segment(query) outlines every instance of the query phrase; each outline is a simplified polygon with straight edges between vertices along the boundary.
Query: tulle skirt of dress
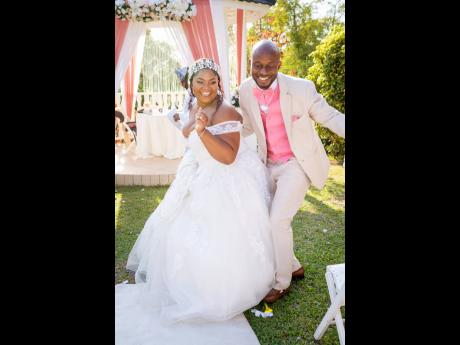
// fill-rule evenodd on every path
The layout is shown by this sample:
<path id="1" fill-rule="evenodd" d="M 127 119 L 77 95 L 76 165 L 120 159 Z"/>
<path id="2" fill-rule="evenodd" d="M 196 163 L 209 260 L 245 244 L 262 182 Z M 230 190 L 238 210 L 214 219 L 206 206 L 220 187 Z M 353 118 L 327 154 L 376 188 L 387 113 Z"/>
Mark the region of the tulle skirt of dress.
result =
<path id="1" fill-rule="evenodd" d="M 220 328 L 219 323 L 227 320 L 225 330 L 236 335 L 229 343 L 236 343 L 239 333 L 242 337 L 240 343 L 257 344 L 257 339 L 241 313 L 258 304 L 270 290 L 274 279 L 274 255 L 269 224 L 268 205 L 270 196 L 267 186 L 265 168 L 252 150 L 242 153 L 233 165 L 224 165 L 211 160 L 197 165 L 189 162 L 184 158 L 175 180 L 166 194 L 164 199 L 147 221 L 129 256 L 127 268 L 136 272 L 136 284 L 121 284 L 116 286 L 118 335 L 130 323 L 126 318 L 128 308 L 141 308 L 144 314 L 153 316 L 156 321 L 176 327 L 189 327 L 191 323 L 215 324 L 205 328 L 213 334 L 212 327 Z M 177 326 L 178 321 L 187 321 L 189 325 Z M 152 324 L 152 319 L 144 318 L 144 322 Z M 214 334 L 223 333 L 222 328 Z M 170 332 L 172 328 L 165 328 Z"/>

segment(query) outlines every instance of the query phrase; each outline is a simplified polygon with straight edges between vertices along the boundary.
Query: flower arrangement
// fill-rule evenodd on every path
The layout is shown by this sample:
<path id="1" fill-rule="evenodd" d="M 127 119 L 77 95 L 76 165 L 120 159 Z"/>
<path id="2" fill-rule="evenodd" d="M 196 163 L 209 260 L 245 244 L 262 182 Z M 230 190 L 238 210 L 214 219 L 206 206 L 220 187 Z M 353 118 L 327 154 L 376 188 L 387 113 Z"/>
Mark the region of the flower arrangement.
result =
<path id="1" fill-rule="evenodd" d="M 190 21 L 192 17 L 196 15 L 196 7 L 191 0 L 115 0 L 115 13 L 116 17 L 122 20 L 128 20 L 142 22 L 150 22 L 160 20 Z"/>
<path id="2" fill-rule="evenodd" d="M 239 108 L 239 95 L 238 90 L 236 90 L 231 99 L 231 103 L 235 108 Z"/>

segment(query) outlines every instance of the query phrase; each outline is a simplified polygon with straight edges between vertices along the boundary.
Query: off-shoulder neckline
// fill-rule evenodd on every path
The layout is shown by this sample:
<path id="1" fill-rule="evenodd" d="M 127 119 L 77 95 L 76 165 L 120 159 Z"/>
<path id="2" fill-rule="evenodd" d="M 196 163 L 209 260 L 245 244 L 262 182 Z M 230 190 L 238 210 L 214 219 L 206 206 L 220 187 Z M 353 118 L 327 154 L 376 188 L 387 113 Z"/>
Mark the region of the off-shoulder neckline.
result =
<path id="1" fill-rule="evenodd" d="M 234 123 L 234 122 L 238 123 L 242 125 L 240 121 L 236 120 L 231 120 L 227 121 L 224 121 L 211 126 L 209 126 L 206 128 L 215 127 L 223 124 L 230 123 Z"/>

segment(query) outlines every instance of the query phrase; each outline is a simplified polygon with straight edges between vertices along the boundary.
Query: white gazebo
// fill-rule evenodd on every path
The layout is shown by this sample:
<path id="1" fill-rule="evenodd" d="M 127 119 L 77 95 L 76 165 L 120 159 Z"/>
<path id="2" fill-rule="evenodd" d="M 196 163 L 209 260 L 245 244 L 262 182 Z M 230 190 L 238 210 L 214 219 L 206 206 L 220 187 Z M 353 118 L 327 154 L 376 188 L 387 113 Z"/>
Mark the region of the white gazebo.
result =
<path id="1" fill-rule="evenodd" d="M 190 65 L 197 59 L 203 57 L 211 57 L 221 66 L 224 94 L 227 99 L 231 98 L 230 87 L 229 44 L 227 29 L 230 25 L 236 26 L 237 78 L 237 85 L 246 78 L 246 24 L 254 22 L 260 18 L 275 4 L 276 0 L 134 0 L 115 0 L 115 93 L 120 87 L 122 92 L 122 107 L 127 116 L 131 118 L 136 100 L 146 33 L 147 29 L 156 28 L 164 28 L 177 47 L 180 59 L 185 65 Z"/>
<path id="2" fill-rule="evenodd" d="M 178 60 L 184 65 L 190 65 L 196 60 L 202 57 L 211 57 L 221 66 L 222 82 L 225 97 L 230 100 L 230 69 L 229 52 L 232 52 L 232 67 L 233 83 L 240 84 L 246 77 L 246 24 L 255 22 L 267 13 L 276 0 L 257 0 L 252 1 L 220 0 L 115 0 L 115 93 L 121 88 L 121 95 L 115 95 L 120 99 L 123 111 L 131 122 L 135 104 L 142 105 L 141 98 L 150 100 L 164 106 L 163 100 L 168 97 L 179 106 L 183 98 L 179 91 L 175 95 L 163 92 L 155 95 L 137 95 L 146 35 L 148 28 L 155 36 L 156 28 L 163 28 L 162 33 L 166 32 L 170 41 L 177 49 Z M 136 119 L 137 137 L 135 155 L 131 149 L 132 145 L 127 149 L 116 148 L 115 157 L 115 165 L 116 185 L 163 185 L 171 183 L 173 179 L 184 150 L 184 144 L 179 142 L 182 138 L 179 131 L 173 128 L 165 116 L 151 116 L 139 113 Z M 236 47 L 229 44 L 228 29 L 231 24 L 235 34 Z M 251 147 L 255 147 L 255 138 L 245 138 Z"/>

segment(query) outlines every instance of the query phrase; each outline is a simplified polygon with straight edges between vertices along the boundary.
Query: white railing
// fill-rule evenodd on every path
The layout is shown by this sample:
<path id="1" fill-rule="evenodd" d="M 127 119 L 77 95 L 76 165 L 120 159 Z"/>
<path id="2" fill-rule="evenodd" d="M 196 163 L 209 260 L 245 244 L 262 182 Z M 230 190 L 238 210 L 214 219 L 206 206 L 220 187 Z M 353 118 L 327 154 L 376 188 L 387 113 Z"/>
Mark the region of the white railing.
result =
<path id="1" fill-rule="evenodd" d="M 156 108 L 160 108 L 164 110 L 169 109 L 175 106 L 180 109 L 183 107 L 183 102 L 186 95 L 186 91 L 170 92 L 138 93 L 136 97 L 136 104 L 135 102 L 136 110 L 144 106 L 144 102 L 149 101 L 150 105 Z M 121 105 L 122 97 L 122 93 L 117 93 L 116 98 L 117 104 Z"/>

